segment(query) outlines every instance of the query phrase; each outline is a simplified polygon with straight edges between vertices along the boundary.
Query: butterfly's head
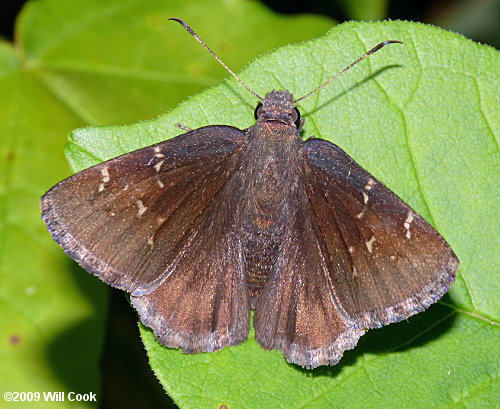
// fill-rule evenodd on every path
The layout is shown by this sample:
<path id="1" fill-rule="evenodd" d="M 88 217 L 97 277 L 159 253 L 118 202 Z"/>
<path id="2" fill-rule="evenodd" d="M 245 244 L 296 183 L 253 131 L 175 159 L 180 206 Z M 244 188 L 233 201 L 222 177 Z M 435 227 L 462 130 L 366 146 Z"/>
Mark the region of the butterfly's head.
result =
<path id="1" fill-rule="evenodd" d="M 299 127 L 300 119 L 300 114 L 293 102 L 293 95 L 287 91 L 275 91 L 273 90 L 267 94 L 265 98 L 257 105 L 255 112 L 255 119 L 259 122 L 274 122 L 281 123 L 288 126 L 295 126 Z"/>

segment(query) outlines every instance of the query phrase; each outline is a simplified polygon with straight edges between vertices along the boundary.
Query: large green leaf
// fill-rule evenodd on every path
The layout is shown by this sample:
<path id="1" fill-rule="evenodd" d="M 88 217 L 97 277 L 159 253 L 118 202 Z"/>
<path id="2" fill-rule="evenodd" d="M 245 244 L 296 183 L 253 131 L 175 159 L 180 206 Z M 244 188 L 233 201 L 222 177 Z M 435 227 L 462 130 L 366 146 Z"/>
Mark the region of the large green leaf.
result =
<path id="1" fill-rule="evenodd" d="M 92 334 L 102 334 L 103 320 L 98 316 L 105 312 L 104 289 L 81 273 L 46 236 L 46 231 L 40 222 L 39 197 L 45 186 L 50 186 L 54 179 L 67 175 L 67 169 L 60 155 L 49 155 L 62 147 L 61 139 L 54 138 L 54 134 L 62 135 L 76 126 L 81 126 L 85 123 L 75 116 L 32 75 L 21 71 L 19 58 L 7 44 L 0 44 L 0 63 L 2 74 L 0 80 L 1 107 L 0 112 L 0 280 L 0 337 L 2 344 L 0 351 L 0 392 L 81 391 L 85 390 L 98 391 L 98 362 L 101 340 Z M 33 402 L 13 402 L 12 407 L 32 406 Z M 83 338 L 86 344 L 80 347 Z M 6 404 L 2 399 L 0 407 Z"/>
<path id="2" fill-rule="evenodd" d="M 0 43 L 0 337 L 0 391 L 30 391 L 97 392 L 100 399 L 99 363 L 106 313 L 106 286 L 79 269 L 50 238 L 40 219 L 39 198 L 50 186 L 70 174 L 61 152 L 70 130 L 89 124 L 122 123 L 152 117 L 210 84 L 217 84 L 227 73 L 215 64 L 178 25 L 167 20 L 171 16 L 183 17 L 193 23 L 216 48 L 223 49 L 234 67 L 242 67 L 249 59 L 270 48 L 323 34 L 332 24 L 330 20 L 309 16 L 280 17 L 273 14 L 254 1 L 200 1 L 196 3 L 156 0 L 117 0 L 76 2 L 68 0 L 44 0 L 30 2 L 23 11 L 17 25 L 15 44 Z M 0 407 L 34 407 L 34 402 L 7 402 L 0 398 Z M 58 408 L 96 406 L 93 402 L 72 403 L 67 401 L 57 403 Z M 45 402 L 45 407 L 53 407 L 55 403 Z M 36 407 L 44 407 L 44 402 L 38 402 Z"/>
<path id="3" fill-rule="evenodd" d="M 494 186 L 498 173 L 499 98 L 500 58 L 498 52 L 487 46 L 476 44 L 457 35 L 426 25 L 404 22 L 350 23 L 337 26 L 326 36 L 307 43 L 284 47 L 258 59 L 241 74 L 242 79 L 261 94 L 273 89 L 288 89 L 298 96 L 305 94 L 379 42 L 386 39 L 402 40 L 406 44 L 389 46 L 344 75 L 332 85 L 302 102 L 300 108 L 307 122 L 303 133 L 334 141 L 396 192 L 433 224 L 451 244 L 461 261 L 458 277 L 450 292 L 436 305 L 407 321 L 369 332 L 354 351 L 349 351 L 337 366 L 308 371 L 287 363 L 278 351 L 267 352 L 258 347 L 252 333 L 247 343 L 210 354 L 187 355 L 159 346 L 148 328 L 141 329 L 152 367 L 168 392 L 181 407 L 216 408 L 225 403 L 229 408 L 356 407 L 413 407 L 493 407 L 498 396 L 498 342 L 499 284 L 495 253 L 498 249 L 498 189 Z M 222 85 L 199 94 L 169 113 L 153 120 L 128 126 L 84 129 L 74 132 L 67 153 L 75 170 L 178 134 L 176 121 L 193 128 L 209 124 L 228 124 L 244 128 L 251 125 L 255 98 L 230 79 Z"/>

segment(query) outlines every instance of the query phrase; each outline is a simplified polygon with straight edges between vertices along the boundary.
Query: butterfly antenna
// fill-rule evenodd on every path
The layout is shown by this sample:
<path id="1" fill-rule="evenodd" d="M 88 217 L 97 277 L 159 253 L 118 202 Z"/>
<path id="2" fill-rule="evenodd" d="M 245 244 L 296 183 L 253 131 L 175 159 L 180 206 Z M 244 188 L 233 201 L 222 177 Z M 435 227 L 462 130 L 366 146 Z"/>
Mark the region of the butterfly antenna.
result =
<path id="1" fill-rule="evenodd" d="M 200 44 L 220 63 L 236 80 L 261 101 L 263 101 L 264 98 L 259 95 L 247 85 L 227 66 L 208 46 L 194 31 L 189 25 L 182 20 L 177 18 L 169 18 L 169 20 L 175 21 L 181 24 Z"/>
<path id="2" fill-rule="evenodd" d="M 358 59 L 331 78 L 329 79 L 317 88 L 303 96 L 293 101 L 294 104 L 306 98 L 320 90 L 330 83 L 336 79 L 341 75 L 372 54 L 376 52 L 385 46 L 392 43 L 396 43 L 403 44 L 403 41 L 393 40 L 387 40 L 377 45 L 371 49 Z"/>

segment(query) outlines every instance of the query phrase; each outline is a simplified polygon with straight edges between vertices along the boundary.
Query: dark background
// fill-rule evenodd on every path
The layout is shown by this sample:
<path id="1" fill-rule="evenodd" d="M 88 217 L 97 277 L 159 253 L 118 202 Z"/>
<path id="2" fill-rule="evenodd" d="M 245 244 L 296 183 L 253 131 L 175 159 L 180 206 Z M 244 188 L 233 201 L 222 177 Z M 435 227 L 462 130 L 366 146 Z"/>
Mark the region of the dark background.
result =
<path id="1" fill-rule="evenodd" d="M 494 0 L 387 0 L 387 9 L 384 18 L 416 21 L 436 25 L 442 28 L 457 32 L 475 41 L 488 44 L 498 49 L 500 45 L 500 31 L 497 26 L 500 19 L 500 1 Z M 321 14 L 332 18 L 339 22 L 356 19 L 345 6 L 348 0 L 314 0 L 300 1 L 278 0 L 261 1 L 276 12 L 284 14 L 307 13 Z M 0 36 L 12 40 L 15 21 L 16 16 L 27 0 L 1 0 L 0 5 Z"/>
<path id="2" fill-rule="evenodd" d="M 146 353 L 138 335 L 137 317 L 122 291 L 111 290 L 106 341 L 102 358 L 102 372 L 103 378 L 101 408 L 133 408 L 176 408 L 175 404 L 170 401 L 148 365 Z M 498 48 L 500 44 L 500 31 L 497 26 L 500 19 L 500 1 L 494 0 L 422 0 L 418 1 L 406 0 L 389 0 L 385 18 L 416 21 L 436 25 L 459 33 L 475 41 L 488 44 Z M 279 0 L 262 1 L 275 12 L 284 14 L 305 13 L 321 14 L 330 17 L 339 22 L 355 19 L 345 6 L 346 0 L 333 0 L 329 1 L 313 0 L 294 2 Z M 16 17 L 26 1 L 18 0 L 2 0 L 0 4 L 0 37 L 12 41 L 14 37 L 14 28 Z"/>

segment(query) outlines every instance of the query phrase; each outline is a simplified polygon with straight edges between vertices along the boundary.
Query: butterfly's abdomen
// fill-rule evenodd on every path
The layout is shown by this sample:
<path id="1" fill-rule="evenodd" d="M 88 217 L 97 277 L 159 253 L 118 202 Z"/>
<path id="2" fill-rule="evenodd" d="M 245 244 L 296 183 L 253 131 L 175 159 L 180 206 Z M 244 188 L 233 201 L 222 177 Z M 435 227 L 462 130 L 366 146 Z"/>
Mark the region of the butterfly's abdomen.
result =
<path id="1" fill-rule="evenodd" d="M 293 205 L 297 192 L 299 180 L 298 172 L 300 156 L 300 138 L 290 138 L 276 137 L 269 133 L 262 136 L 262 131 L 258 137 L 249 144 L 242 169 L 243 181 L 245 185 L 244 192 L 242 225 L 245 270 L 248 289 L 252 308 L 254 308 L 259 294 L 274 270 L 279 257 L 284 236 L 288 230 L 288 226 L 290 213 L 294 211 Z"/>

